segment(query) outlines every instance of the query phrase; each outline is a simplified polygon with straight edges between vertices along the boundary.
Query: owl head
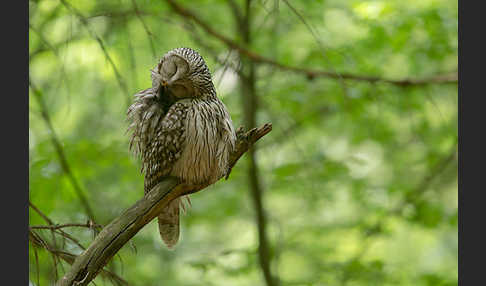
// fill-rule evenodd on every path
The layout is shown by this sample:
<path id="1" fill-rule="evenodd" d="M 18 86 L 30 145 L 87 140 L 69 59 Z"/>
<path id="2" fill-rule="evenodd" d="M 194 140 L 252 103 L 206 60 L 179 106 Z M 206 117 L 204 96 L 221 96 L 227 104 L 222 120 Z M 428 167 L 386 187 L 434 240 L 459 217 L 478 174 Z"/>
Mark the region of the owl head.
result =
<path id="1" fill-rule="evenodd" d="M 211 75 L 209 70 L 202 57 L 195 51 L 189 48 L 177 48 L 166 53 L 159 62 L 157 66 L 152 71 L 152 87 L 156 90 L 158 95 L 167 94 L 175 99 L 190 98 L 209 96 L 214 93 L 214 86 L 211 80 Z"/>

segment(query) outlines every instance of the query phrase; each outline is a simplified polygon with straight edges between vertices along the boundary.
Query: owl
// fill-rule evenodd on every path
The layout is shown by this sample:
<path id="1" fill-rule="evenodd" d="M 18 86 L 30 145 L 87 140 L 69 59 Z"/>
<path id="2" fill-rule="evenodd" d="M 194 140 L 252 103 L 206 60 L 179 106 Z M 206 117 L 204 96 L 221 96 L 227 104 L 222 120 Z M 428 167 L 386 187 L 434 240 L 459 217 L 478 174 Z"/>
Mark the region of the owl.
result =
<path id="1" fill-rule="evenodd" d="M 129 124 L 128 130 L 131 134 L 130 149 L 142 159 L 141 171 L 144 175 L 144 193 L 146 194 L 168 177 L 177 177 L 180 181 L 191 184 L 212 184 L 229 172 L 229 156 L 235 147 L 236 136 L 232 121 L 226 107 L 216 94 L 209 69 L 201 56 L 195 51 L 189 48 L 177 48 L 166 53 L 151 72 L 152 87 L 141 91 L 134 95 L 134 103 L 128 108 L 127 117 Z M 179 220 L 180 208 L 185 209 L 183 198 L 179 197 L 170 202 L 158 216 L 159 231 L 162 239 L 170 250 L 175 246 L 179 238 Z"/>

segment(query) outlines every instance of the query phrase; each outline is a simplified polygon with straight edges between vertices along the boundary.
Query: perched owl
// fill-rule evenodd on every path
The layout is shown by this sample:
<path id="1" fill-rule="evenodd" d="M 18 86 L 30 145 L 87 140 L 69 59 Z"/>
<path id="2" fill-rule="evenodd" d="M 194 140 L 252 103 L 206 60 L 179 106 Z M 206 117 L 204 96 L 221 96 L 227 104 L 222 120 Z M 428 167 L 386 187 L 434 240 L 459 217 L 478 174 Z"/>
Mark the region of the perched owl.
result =
<path id="1" fill-rule="evenodd" d="M 229 156 L 235 147 L 236 136 L 231 118 L 225 106 L 216 95 L 210 72 L 203 59 L 197 52 L 189 48 L 177 48 L 166 53 L 151 73 L 152 87 L 136 93 L 134 103 L 128 108 L 127 115 L 130 124 L 128 129 L 131 133 L 130 149 L 140 156 L 142 163 L 141 172 L 145 173 L 144 188 L 145 194 L 149 192 L 160 182 L 170 176 L 191 184 L 211 184 L 227 174 L 229 170 Z M 179 209 L 184 208 L 181 198 L 176 198 L 158 215 L 158 224 L 161 237 L 170 250 L 174 247 L 179 237 Z"/>

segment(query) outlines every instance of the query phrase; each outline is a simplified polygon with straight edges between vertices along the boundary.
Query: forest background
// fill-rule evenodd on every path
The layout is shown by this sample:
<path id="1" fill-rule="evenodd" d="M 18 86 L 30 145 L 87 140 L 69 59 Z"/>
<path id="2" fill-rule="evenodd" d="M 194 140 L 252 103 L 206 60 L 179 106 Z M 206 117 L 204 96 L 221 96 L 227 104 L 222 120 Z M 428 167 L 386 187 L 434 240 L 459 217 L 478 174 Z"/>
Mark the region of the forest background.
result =
<path id="1" fill-rule="evenodd" d="M 361 1 L 220 0 L 184 1 L 114 0 L 104 1 L 30 0 L 29 5 L 29 202 L 29 275 L 31 285 L 51 285 L 70 269 L 73 258 L 89 245 L 98 231 L 143 196 L 143 176 L 139 173 L 140 161 L 128 152 L 126 110 L 136 92 L 151 86 L 150 71 L 165 52 L 177 47 L 191 47 L 205 57 L 219 96 L 227 106 L 236 126 L 254 127 L 271 121 L 274 130 L 258 142 L 234 167 L 230 178 L 191 196 L 193 205 L 182 218 L 181 240 L 173 252 L 166 249 L 160 239 L 155 221 L 147 225 L 112 259 L 92 285 L 457 285 L 457 91 L 458 13 L 457 0 Z"/>

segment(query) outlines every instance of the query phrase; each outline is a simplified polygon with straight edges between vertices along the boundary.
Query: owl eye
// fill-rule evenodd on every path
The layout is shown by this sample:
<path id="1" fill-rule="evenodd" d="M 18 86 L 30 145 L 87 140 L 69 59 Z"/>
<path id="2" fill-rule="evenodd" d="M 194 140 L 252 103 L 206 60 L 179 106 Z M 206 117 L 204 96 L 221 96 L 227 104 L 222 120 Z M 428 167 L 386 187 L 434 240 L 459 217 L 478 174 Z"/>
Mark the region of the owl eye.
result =
<path id="1" fill-rule="evenodd" d="M 163 71 L 169 78 L 173 76 L 176 72 L 177 67 L 176 66 L 174 62 L 170 60 L 167 60 L 162 63 L 162 69 Z"/>

